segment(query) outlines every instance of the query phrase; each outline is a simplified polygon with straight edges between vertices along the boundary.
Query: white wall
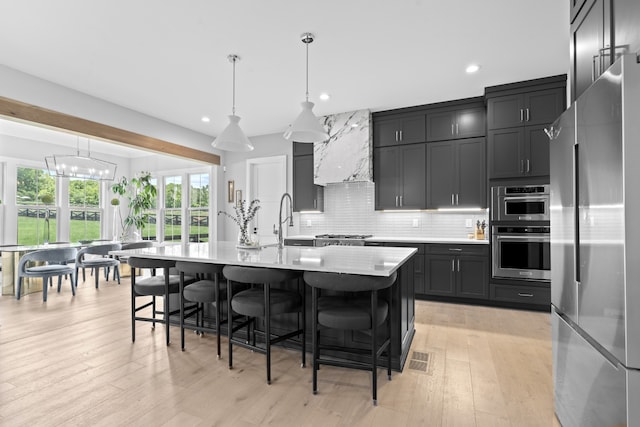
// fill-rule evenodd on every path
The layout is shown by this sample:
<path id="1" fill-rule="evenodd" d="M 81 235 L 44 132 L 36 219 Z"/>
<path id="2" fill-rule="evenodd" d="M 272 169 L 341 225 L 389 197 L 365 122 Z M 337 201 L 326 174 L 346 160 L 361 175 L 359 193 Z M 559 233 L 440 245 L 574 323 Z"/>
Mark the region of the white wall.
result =
<path id="1" fill-rule="evenodd" d="M 292 142 L 286 140 L 282 137 L 282 133 L 278 133 L 249 138 L 254 146 L 254 151 L 246 153 L 226 153 L 222 159 L 219 174 L 219 179 L 218 206 L 219 210 L 224 210 L 233 215 L 233 203 L 228 203 L 227 192 L 227 183 L 230 179 L 234 181 L 235 189 L 243 191 L 243 199 L 246 195 L 246 160 L 254 158 L 269 157 L 279 155 L 287 155 L 287 191 L 292 194 Z M 238 233 L 237 226 L 230 220 L 219 216 L 218 229 L 219 240 L 232 240 L 236 238 Z"/>
<path id="2" fill-rule="evenodd" d="M 8 98 L 104 124 L 164 140 L 204 151 L 214 151 L 211 146 L 212 136 L 205 135 L 135 111 L 56 84 L 19 71 L 0 64 L 0 96 Z"/>

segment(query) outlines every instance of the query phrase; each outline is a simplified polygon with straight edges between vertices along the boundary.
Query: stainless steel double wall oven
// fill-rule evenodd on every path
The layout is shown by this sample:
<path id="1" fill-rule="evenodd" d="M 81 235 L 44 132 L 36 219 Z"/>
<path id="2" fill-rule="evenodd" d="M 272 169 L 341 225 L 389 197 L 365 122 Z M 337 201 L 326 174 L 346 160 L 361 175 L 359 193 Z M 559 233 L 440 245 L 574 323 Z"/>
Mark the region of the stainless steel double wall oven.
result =
<path id="1" fill-rule="evenodd" d="M 523 185 L 519 186 L 498 186 L 492 187 L 491 213 L 492 227 L 492 278 L 497 279 L 512 279 L 523 280 L 550 281 L 550 200 L 549 185 Z"/>

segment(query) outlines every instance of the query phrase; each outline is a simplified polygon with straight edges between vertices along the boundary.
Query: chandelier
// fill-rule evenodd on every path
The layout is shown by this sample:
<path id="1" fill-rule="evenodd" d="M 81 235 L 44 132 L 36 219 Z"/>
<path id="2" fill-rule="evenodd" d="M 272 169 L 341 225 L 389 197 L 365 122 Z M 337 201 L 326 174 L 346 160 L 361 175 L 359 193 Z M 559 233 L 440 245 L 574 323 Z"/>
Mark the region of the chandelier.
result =
<path id="1" fill-rule="evenodd" d="M 114 181 L 117 165 L 115 163 L 100 159 L 91 156 L 90 147 L 90 141 L 87 137 L 87 155 L 80 155 L 80 138 L 78 138 L 76 154 L 56 154 L 44 157 L 50 175 L 59 177 L 70 178 L 76 178 L 103 181 Z"/>

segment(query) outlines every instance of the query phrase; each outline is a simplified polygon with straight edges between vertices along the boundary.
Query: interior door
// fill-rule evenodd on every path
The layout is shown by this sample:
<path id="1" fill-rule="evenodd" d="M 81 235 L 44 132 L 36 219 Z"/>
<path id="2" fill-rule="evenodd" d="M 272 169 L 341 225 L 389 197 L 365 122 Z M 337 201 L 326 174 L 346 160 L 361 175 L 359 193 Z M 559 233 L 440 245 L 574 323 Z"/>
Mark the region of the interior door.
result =
<path id="1" fill-rule="evenodd" d="M 248 204 L 251 200 L 260 199 L 260 207 L 251 225 L 250 234 L 256 227 L 261 244 L 277 243 L 277 236 L 273 233 L 274 227 L 278 230 L 278 219 L 281 196 L 287 191 L 287 168 L 286 155 L 261 158 L 247 159 L 247 194 L 245 198 Z M 282 233 L 286 236 L 288 227 L 284 224 Z"/>

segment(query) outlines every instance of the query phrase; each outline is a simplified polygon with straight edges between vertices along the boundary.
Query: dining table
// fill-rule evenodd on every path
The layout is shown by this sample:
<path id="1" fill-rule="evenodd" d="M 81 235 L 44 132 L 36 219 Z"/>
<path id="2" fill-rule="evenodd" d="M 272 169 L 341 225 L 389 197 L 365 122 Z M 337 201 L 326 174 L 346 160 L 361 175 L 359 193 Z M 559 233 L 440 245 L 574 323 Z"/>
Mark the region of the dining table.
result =
<path id="1" fill-rule="evenodd" d="M 407 247 L 366 246 L 341 246 L 335 245 L 320 247 L 285 246 L 279 249 L 276 244 L 250 247 L 240 246 L 235 242 L 223 241 L 209 241 L 211 242 L 166 244 L 148 248 L 111 251 L 113 256 L 122 256 L 230 265 L 304 271 L 328 272 L 372 276 L 390 276 L 398 272 L 395 284 L 391 286 L 392 332 L 392 344 L 394 348 L 392 363 L 394 369 L 402 370 L 414 334 L 415 300 L 413 285 L 413 257 L 418 249 Z"/>

